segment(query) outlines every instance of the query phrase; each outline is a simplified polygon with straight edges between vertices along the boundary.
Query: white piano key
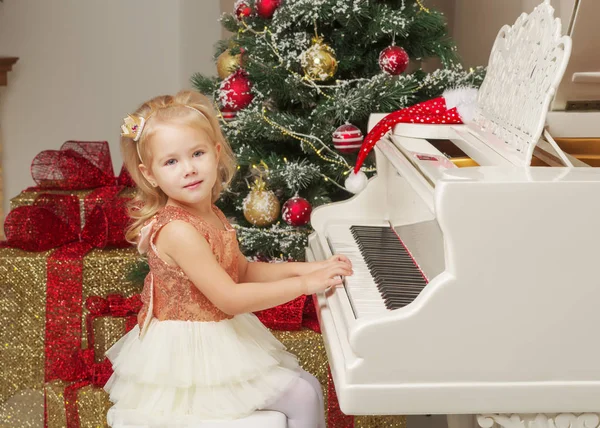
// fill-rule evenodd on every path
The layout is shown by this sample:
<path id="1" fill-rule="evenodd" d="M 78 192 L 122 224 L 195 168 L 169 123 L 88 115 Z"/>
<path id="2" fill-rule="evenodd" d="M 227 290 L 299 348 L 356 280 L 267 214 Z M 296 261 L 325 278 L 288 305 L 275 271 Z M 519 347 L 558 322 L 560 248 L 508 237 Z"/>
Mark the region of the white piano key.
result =
<path id="1" fill-rule="evenodd" d="M 349 259 L 352 264 L 354 273 L 352 276 L 344 278 L 345 282 L 345 286 L 355 312 L 357 318 L 376 314 L 388 311 L 376 285 L 350 231 L 350 225 L 337 225 L 331 227 L 328 232 L 328 239 L 334 253 L 344 255 Z"/>

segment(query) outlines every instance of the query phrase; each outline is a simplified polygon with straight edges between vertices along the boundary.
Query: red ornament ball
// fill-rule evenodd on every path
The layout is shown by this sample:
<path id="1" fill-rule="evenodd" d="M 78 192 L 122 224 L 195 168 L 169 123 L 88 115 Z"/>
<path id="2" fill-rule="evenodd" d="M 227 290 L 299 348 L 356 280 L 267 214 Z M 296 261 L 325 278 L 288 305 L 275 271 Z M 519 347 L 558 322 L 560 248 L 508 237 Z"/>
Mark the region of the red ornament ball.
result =
<path id="1" fill-rule="evenodd" d="M 221 114 L 224 120 L 228 122 L 234 120 L 237 114 L 236 111 L 232 111 L 230 108 L 224 107 L 221 110 Z"/>
<path id="2" fill-rule="evenodd" d="M 241 21 L 245 18 L 250 17 L 252 14 L 252 10 L 251 8 L 245 0 L 239 0 L 235 3 L 234 7 L 234 11 L 236 18 L 240 21 Z"/>
<path id="3" fill-rule="evenodd" d="M 301 197 L 295 196 L 286 201 L 282 209 L 282 219 L 288 224 L 295 227 L 306 225 L 310 219 L 310 215 L 312 211 L 312 207 L 308 201 Z"/>
<path id="4" fill-rule="evenodd" d="M 251 91 L 252 86 L 247 72 L 239 68 L 237 71 L 233 73 L 221 82 L 219 99 L 223 109 L 234 112 L 242 109 L 248 106 L 251 102 L 254 96 Z"/>
<path id="5" fill-rule="evenodd" d="M 391 75 L 399 75 L 405 71 L 409 63 L 410 58 L 404 49 L 398 46 L 393 45 L 386 48 L 381 51 L 379 57 L 379 65 L 382 70 L 383 71 Z"/>
<path id="6" fill-rule="evenodd" d="M 350 123 L 346 123 L 337 128 L 332 135 L 332 140 L 335 148 L 340 152 L 346 154 L 354 153 L 359 150 L 362 144 L 364 137 L 360 129 Z"/>
<path id="7" fill-rule="evenodd" d="M 275 11 L 281 4 L 281 0 L 256 0 L 255 5 L 256 11 L 259 16 L 264 19 L 269 19 L 273 16 Z"/>

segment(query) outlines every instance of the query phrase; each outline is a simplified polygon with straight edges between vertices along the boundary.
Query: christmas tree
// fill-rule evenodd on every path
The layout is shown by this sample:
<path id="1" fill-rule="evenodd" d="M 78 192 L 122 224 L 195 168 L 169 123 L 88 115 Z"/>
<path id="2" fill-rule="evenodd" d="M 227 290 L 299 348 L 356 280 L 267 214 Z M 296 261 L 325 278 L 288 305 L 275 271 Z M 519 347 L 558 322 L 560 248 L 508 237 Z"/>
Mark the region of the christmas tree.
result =
<path id="1" fill-rule="evenodd" d="M 237 0 L 232 13 L 221 16 L 221 23 L 233 36 L 217 43 L 215 56 L 219 78 L 193 75 L 192 82 L 199 91 L 213 97 L 222 119 L 222 127 L 239 160 L 238 174 L 218 204 L 228 216 L 234 217 L 243 251 L 249 255 L 303 259 L 306 240 L 311 230 L 308 222 L 312 207 L 352 197 L 343 184 L 353 165 L 371 112 L 390 112 L 439 96 L 447 88 L 463 86 L 479 86 L 483 78 L 483 69 L 463 70 L 458 60 L 455 46 L 448 35 L 445 18 L 441 13 L 425 7 L 421 0 Z M 420 68 L 422 60 L 438 57 L 442 66 L 429 74 Z M 370 176 L 375 172 L 372 158 L 362 170 Z"/>

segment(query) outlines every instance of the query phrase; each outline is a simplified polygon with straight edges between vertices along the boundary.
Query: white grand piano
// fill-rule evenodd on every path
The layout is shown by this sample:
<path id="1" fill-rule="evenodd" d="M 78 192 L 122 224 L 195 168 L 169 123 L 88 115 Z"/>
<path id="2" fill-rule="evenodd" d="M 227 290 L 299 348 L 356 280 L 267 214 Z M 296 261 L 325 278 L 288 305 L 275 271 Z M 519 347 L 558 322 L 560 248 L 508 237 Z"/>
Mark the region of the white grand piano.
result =
<path id="1" fill-rule="evenodd" d="M 500 32 L 491 53 L 487 76 L 478 94 L 478 108 L 473 123 L 457 126 L 400 124 L 375 146 L 377 173 L 362 192 L 346 201 L 316 208 L 311 217 L 313 232 L 306 252 L 307 260 L 322 260 L 336 253 L 347 254 L 353 262 L 355 275 L 345 278 L 344 286 L 317 295 L 317 309 L 341 411 L 354 415 L 432 414 L 477 415 L 480 426 L 597 427 L 600 423 L 600 188 L 600 170 L 563 151 L 548 132 L 546 119 L 549 108 L 564 109 L 553 113 L 554 129 L 563 137 L 568 136 L 569 120 L 577 137 L 600 137 L 600 113 L 565 110 L 568 103 L 589 97 L 590 91 L 576 91 L 564 80 L 584 82 L 599 100 L 600 86 L 591 71 L 567 69 L 572 38 L 560 35 L 560 25 L 547 1 Z M 578 20 L 593 12 L 600 16 L 600 0 L 579 0 L 575 6 L 570 34 L 579 34 Z M 600 56 L 600 32 L 591 27 L 586 30 L 595 46 L 595 62 Z M 384 116 L 372 115 L 370 128 Z"/>

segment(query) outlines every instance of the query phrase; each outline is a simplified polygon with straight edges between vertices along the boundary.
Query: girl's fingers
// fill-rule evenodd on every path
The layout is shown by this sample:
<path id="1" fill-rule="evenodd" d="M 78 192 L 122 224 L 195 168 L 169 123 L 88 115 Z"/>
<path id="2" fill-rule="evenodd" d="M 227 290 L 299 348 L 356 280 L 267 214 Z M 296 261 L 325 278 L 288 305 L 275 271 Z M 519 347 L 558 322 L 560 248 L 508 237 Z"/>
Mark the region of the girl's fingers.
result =
<path id="1" fill-rule="evenodd" d="M 345 266 L 337 266 L 330 271 L 330 276 L 340 275 L 343 276 L 349 276 L 353 274 L 352 270 Z"/>
<path id="2" fill-rule="evenodd" d="M 343 282 L 341 277 L 340 276 L 336 276 L 334 277 L 329 279 L 327 282 L 329 286 L 334 286 L 341 285 Z"/>
<path id="3" fill-rule="evenodd" d="M 347 264 L 351 264 L 351 263 L 347 256 L 339 254 L 335 255 L 330 259 L 333 261 L 337 261 L 342 262 Z"/>

